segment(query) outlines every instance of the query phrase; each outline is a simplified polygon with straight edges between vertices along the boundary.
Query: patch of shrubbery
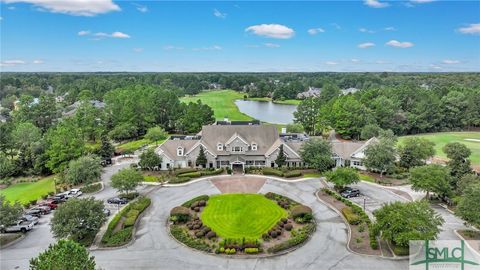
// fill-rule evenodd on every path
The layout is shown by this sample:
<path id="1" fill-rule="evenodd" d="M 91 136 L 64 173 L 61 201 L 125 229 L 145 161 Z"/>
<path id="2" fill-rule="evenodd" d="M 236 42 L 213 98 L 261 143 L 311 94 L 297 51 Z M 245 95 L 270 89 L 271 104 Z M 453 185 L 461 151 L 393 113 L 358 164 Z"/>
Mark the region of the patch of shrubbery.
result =
<path id="1" fill-rule="evenodd" d="M 302 243 L 306 241 L 309 237 L 315 230 L 315 224 L 311 223 L 307 224 L 303 227 L 297 230 L 292 230 L 291 233 L 291 238 L 286 241 L 283 242 L 278 244 L 271 247 L 267 250 L 270 253 L 276 253 L 281 251 L 286 250 Z"/>
<path id="2" fill-rule="evenodd" d="M 289 198 L 279 194 L 271 192 L 269 192 L 264 195 L 268 199 L 276 201 L 279 206 L 285 209 L 289 209 L 291 207 L 298 205 L 299 203 Z"/>
<path id="3" fill-rule="evenodd" d="M 198 196 L 188 201 L 187 201 L 181 205 L 184 207 L 190 208 L 192 204 L 199 201 L 203 201 L 207 202 L 209 200 L 209 196 L 207 195 L 202 195 Z"/>
<path id="4" fill-rule="evenodd" d="M 219 174 L 223 173 L 223 168 L 216 169 L 210 168 L 212 169 L 200 170 L 188 171 L 181 173 L 176 173 L 177 177 L 184 178 L 182 177 L 193 178 L 197 178 L 203 176 L 219 175 Z"/>
<path id="5" fill-rule="evenodd" d="M 139 193 L 137 192 L 132 192 L 128 193 L 123 193 L 118 196 L 120 198 L 124 198 L 130 201 L 134 199 L 139 196 Z"/>
<path id="6" fill-rule="evenodd" d="M 183 223 L 188 221 L 189 219 L 190 221 L 191 216 L 190 212 L 188 208 L 183 206 L 176 206 L 178 207 L 174 207 L 170 212 L 170 220 L 175 223 Z"/>
<path id="7" fill-rule="evenodd" d="M 289 171 L 285 173 L 284 172 L 284 177 L 289 178 L 295 177 L 299 177 L 302 176 L 302 172 L 295 170 L 291 171 Z"/>
<path id="8" fill-rule="evenodd" d="M 170 231 L 173 237 L 174 237 L 179 241 L 192 248 L 193 248 L 204 251 L 209 252 L 212 250 L 209 244 L 202 240 L 191 237 L 187 231 L 183 228 L 179 226 L 175 225 L 170 226 Z"/>
<path id="9" fill-rule="evenodd" d="M 187 177 L 183 177 L 183 176 L 181 177 L 176 177 L 170 178 L 168 182 L 171 184 L 176 184 L 185 183 L 191 180 L 191 178 Z"/>
<path id="10" fill-rule="evenodd" d="M 263 175 L 270 175 L 274 176 L 283 177 L 283 172 L 279 170 L 273 168 L 265 167 L 262 171 Z"/>
<path id="11" fill-rule="evenodd" d="M 345 207 L 341 209 L 341 211 L 343 215 L 346 219 L 349 224 L 353 225 L 357 225 L 360 223 L 360 219 L 359 216 L 354 213 L 350 207 Z"/>
<path id="12" fill-rule="evenodd" d="M 151 203 L 151 199 L 146 197 L 141 197 L 126 206 L 118 213 L 114 217 L 110 222 L 104 235 L 103 236 L 101 241 L 103 245 L 108 247 L 119 246 L 126 244 L 131 239 L 133 231 L 133 227 L 138 217 Z M 118 224 L 123 218 L 123 223 L 121 229 L 115 232 L 114 231 Z"/>
<path id="13" fill-rule="evenodd" d="M 85 186 L 79 189 L 83 192 L 81 193 L 91 193 L 99 191 L 102 187 L 102 184 L 100 183 L 96 183 L 92 184 Z"/>
<path id="14" fill-rule="evenodd" d="M 178 168 L 180 169 L 175 169 L 174 173 L 175 173 L 176 176 L 178 176 L 182 174 L 194 172 L 198 171 L 197 170 L 196 168 Z"/>

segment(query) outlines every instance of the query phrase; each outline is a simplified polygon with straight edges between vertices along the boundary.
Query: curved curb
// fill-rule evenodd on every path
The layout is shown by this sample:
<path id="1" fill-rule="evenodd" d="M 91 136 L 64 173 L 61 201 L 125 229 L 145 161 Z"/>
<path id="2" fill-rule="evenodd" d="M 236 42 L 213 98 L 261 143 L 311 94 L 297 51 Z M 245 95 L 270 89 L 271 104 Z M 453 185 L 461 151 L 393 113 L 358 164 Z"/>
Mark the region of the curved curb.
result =
<path id="1" fill-rule="evenodd" d="M 249 255 L 245 254 L 237 255 L 233 254 L 233 256 L 224 254 L 199 250 L 188 246 L 184 243 L 175 238 L 171 233 L 169 220 L 167 219 L 165 223 L 165 227 L 169 236 L 173 239 L 178 243 L 186 248 L 195 252 L 201 253 L 206 255 L 224 258 L 229 259 L 236 259 L 240 260 L 245 259 L 266 259 L 285 255 L 293 252 L 297 250 L 302 247 L 311 240 L 312 236 L 316 231 L 316 226 L 314 231 L 309 235 L 308 239 L 301 243 L 290 248 L 277 253 L 269 254 L 270 253 L 263 254 Z M 315 224 L 317 226 L 316 221 L 315 220 Z"/>
<path id="2" fill-rule="evenodd" d="M 281 182 L 291 183 L 307 181 L 319 179 L 322 179 L 320 178 L 315 178 L 311 177 L 298 179 L 291 180 L 287 180 L 282 178 L 268 176 L 262 175 L 248 174 L 246 174 L 241 176 L 250 177 L 264 178 L 267 180 L 273 180 Z M 164 184 L 161 186 L 166 187 L 180 187 L 185 186 L 196 183 L 201 181 L 210 180 L 218 178 L 224 178 L 230 176 L 228 175 L 218 175 L 216 176 L 211 176 L 199 178 L 183 183 L 177 184 Z"/>
<path id="3" fill-rule="evenodd" d="M 391 260 L 403 260 L 407 258 L 395 257 L 388 257 L 381 255 L 375 255 L 365 254 L 359 253 L 354 251 L 349 247 L 351 239 L 351 229 L 350 225 L 343 215 L 334 207 L 328 203 L 322 200 L 318 195 L 318 191 L 314 193 L 316 194 L 315 195 L 318 201 L 319 201 L 338 214 L 342 219 L 347 226 L 348 230 L 348 236 L 346 248 L 348 251 L 354 254 L 361 256 L 369 257 L 373 257 Z"/>
<path id="4" fill-rule="evenodd" d="M 105 183 L 104 185 L 103 181 L 99 181 L 101 182 L 98 182 L 90 184 L 91 185 L 99 183 L 101 184 L 101 189 L 97 191 L 90 193 L 84 193 L 81 195 L 90 196 L 95 195 L 101 192 L 105 189 Z"/>
<path id="5" fill-rule="evenodd" d="M 0 247 L 0 250 L 5 249 L 19 242 L 25 238 L 26 236 L 26 234 L 22 233 L 21 232 L 21 236 L 13 241 L 9 243 L 8 243 L 5 245 Z"/>
<path id="6" fill-rule="evenodd" d="M 477 253 L 479 255 L 480 255 L 480 251 L 472 247 L 468 241 L 470 240 L 466 240 L 459 232 L 458 234 L 458 230 L 454 229 L 456 230 L 453 230 L 453 231 L 457 236 L 458 237 L 466 243 L 470 249 Z M 476 241 L 478 241 L 477 239 Z"/>
<path id="7" fill-rule="evenodd" d="M 111 247 L 104 247 L 98 246 L 93 248 L 89 248 L 90 251 L 105 250 L 113 250 L 125 248 L 132 245 L 136 240 L 136 234 L 138 226 L 139 223 L 146 213 L 148 211 L 150 211 L 151 207 L 151 203 L 137 218 L 134 225 L 133 226 L 132 232 L 132 236 L 129 242 L 128 242 L 123 245 Z M 102 234 L 101 239 L 104 235 L 106 231 Z M 108 225 L 107 223 L 107 227 L 108 229 Z M 100 238 L 100 242 L 101 244 L 101 240 Z"/>

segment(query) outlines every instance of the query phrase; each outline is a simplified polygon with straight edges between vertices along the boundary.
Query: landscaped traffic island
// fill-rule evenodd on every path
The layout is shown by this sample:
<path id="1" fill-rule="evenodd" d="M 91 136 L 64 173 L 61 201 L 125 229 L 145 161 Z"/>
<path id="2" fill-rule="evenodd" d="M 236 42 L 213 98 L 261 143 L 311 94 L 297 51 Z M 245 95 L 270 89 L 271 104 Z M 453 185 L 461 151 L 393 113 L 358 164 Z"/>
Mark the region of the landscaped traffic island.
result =
<path id="1" fill-rule="evenodd" d="M 202 195 L 172 209 L 170 215 L 170 231 L 172 236 L 189 247 L 211 253 L 232 255 L 257 254 L 272 254 L 293 249 L 300 244 L 306 241 L 315 230 L 315 225 L 311 209 L 291 199 L 275 193 L 264 194 L 226 194 L 210 196 Z"/>

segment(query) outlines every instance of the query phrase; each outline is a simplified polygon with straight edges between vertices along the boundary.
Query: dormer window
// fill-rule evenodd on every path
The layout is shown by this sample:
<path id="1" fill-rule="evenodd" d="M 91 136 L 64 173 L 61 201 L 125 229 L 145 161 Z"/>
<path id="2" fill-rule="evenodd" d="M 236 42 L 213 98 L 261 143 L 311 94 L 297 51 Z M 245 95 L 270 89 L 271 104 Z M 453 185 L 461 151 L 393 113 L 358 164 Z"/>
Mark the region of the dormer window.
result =
<path id="1" fill-rule="evenodd" d="M 182 147 L 177 147 L 177 156 L 183 156 L 184 154 L 184 148 Z"/>
<path id="2" fill-rule="evenodd" d="M 222 143 L 218 143 L 217 146 L 217 151 L 223 151 L 223 144 Z"/>
<path id="3" fill-rule="evenodd" d="M 258 147 L 256 143 L 252 143 L 251 146 L 252 151 L 257 151 Z"/>

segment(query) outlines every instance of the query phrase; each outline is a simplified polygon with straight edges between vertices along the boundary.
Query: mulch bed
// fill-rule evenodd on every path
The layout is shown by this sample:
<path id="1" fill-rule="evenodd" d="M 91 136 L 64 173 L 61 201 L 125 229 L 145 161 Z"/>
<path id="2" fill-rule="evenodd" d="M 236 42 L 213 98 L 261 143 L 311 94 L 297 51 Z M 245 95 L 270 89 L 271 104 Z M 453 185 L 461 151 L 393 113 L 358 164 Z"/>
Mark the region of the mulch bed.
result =
<path id="1" fill-rule="evenodd" d="M 221 193 L 257 193 L 262 188 L 266 181 L 265 179 L 254 177 L 236 176 L 229 176 L 210 180 Z"/>
<path id="2" fill-rule="evenodd" d="M 379 256 L 383 254 L 380 249 L 375 250 L 370 247 L 369 234 L 367 225 L 363 223 L 359 225 L 352 225 L 347 223 L 351 230 L 350 240 L 349 243 L 349 248 L 353 251 L 362 254 L 373 255 L 377 255 Z M 322 191 L 319 191 L 318 194 L 319 198 L 332 206 L 340 212 L 344 207 L 348 207 L 342 202 L 337 200 L 333 197 L 329 195 Z M 361 230 L 363 226 L 363 231 Z"/>

